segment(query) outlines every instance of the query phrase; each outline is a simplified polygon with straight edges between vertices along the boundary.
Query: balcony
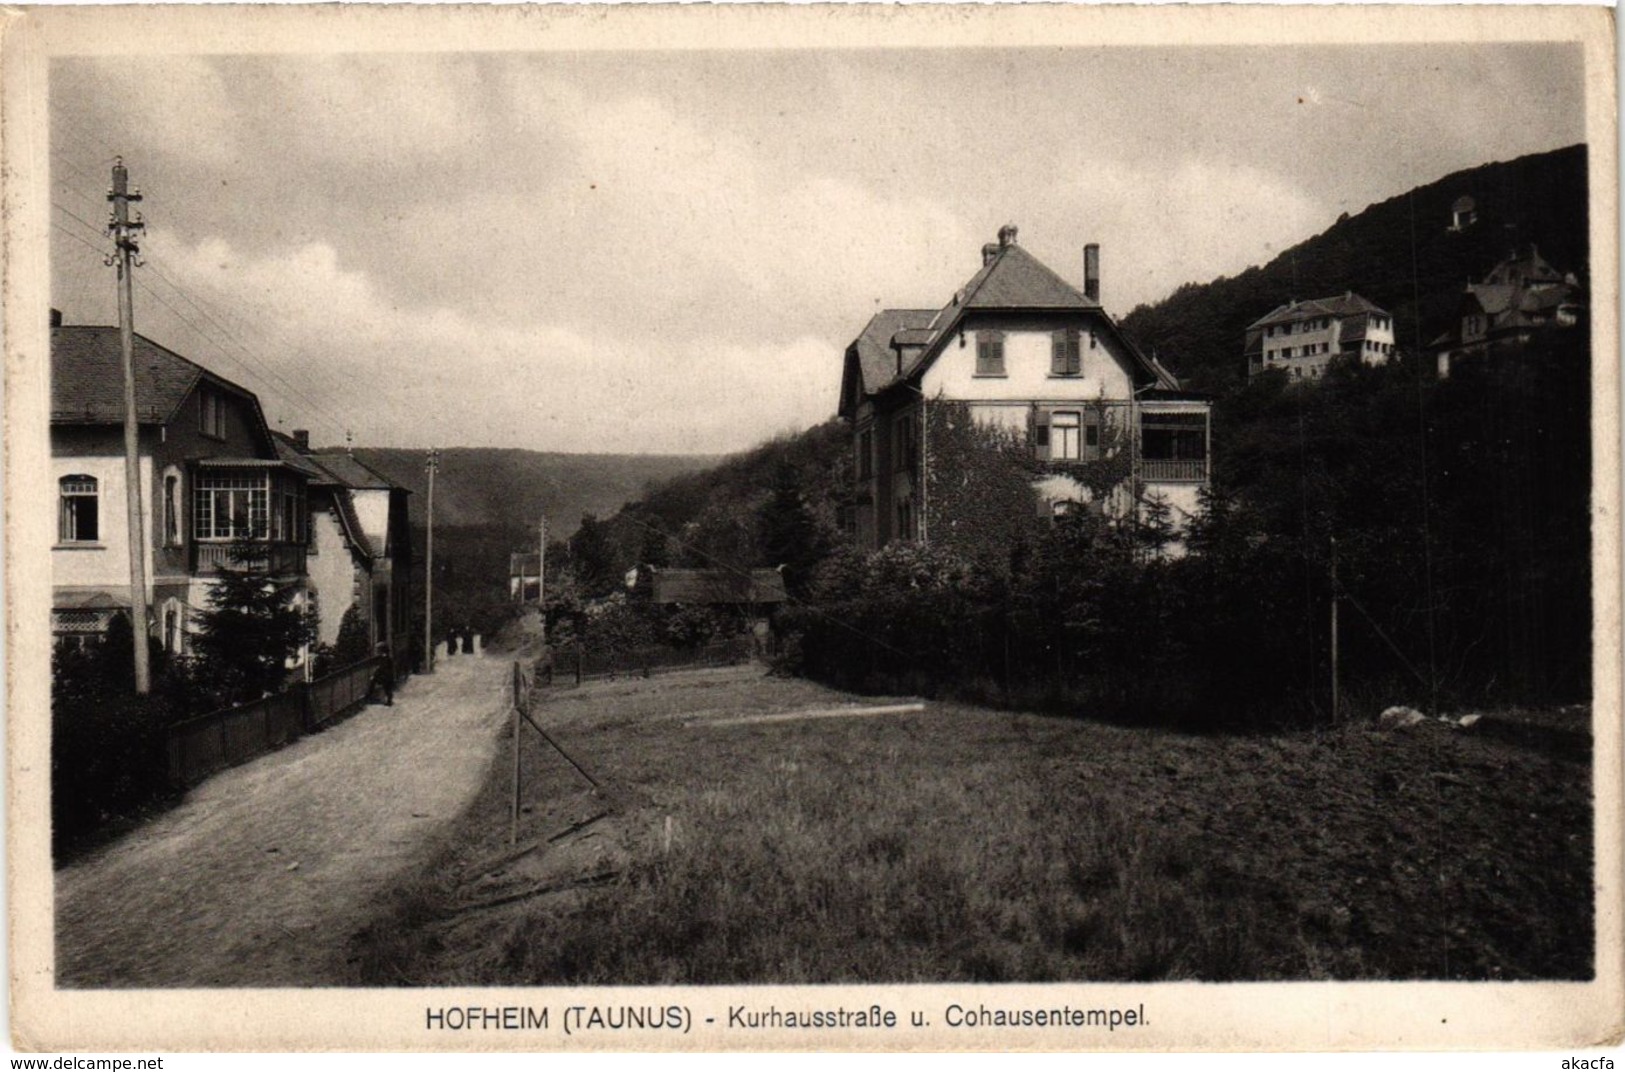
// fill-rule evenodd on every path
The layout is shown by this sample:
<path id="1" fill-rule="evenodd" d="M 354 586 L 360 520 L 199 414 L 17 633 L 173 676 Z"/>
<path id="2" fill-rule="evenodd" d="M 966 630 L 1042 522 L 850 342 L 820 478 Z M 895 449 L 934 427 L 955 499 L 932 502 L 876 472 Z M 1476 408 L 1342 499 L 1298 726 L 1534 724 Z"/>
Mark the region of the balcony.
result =
<path id="1" fill-rule="evenodd" d="M 195 575 L 211 575 L 221 568 L 233 572 L 263 572 L 270 576 L 302 576 L 306 573 L 305 549 L 303 545 L 284 542 L 264 542 L 258 545 L 265 551 L 262 558 L 247 564 L 233 561 L 231 554 L 233 543 L 224 541 L 214 542 L 193 541 L 191 545 L 190 572 Z"/>
<path id="2" fill-rule="evenodd" d="M 1206 459 L 1142 459 L 1140 465 L 1140 478 L 1147 482 L 1206 482 L 1208 478 L 1208 465 Z"/>

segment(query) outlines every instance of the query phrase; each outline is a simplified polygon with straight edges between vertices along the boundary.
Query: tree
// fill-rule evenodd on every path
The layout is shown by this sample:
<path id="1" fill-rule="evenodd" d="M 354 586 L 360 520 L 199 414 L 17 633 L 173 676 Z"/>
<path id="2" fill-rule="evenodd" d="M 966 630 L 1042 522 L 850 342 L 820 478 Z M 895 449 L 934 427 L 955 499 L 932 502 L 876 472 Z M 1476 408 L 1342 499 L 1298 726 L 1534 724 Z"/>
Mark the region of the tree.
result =
<path id="1" fill-rule="evenodd" d="M 201 663 L 201 675 L 227 704 L 249 702 L 281 689 L 287 673 L 286 662 L 314 637 L 313 620 L 304 608 L 296 605 L 297 585 L 272 581 L 267 572 L 267 547 L 255 541 L 241 540 L 231 545 L 230 564 L 217 570 L 214 585 L 208 597 L 209 609 L 197 615 L 199 629 L 193 645 Z"/>
<path id="2" fill-rule="evenodd" d="M 829 550 L 815 518 L 806 505 L 800 477 L 795 468 L 785 460 L 775 468 L 770 496 L 758 511 L 759 538 L 763 565 L 781 567 L 788 593 L 797 599 L 805 593 L 816 566 Z"/>

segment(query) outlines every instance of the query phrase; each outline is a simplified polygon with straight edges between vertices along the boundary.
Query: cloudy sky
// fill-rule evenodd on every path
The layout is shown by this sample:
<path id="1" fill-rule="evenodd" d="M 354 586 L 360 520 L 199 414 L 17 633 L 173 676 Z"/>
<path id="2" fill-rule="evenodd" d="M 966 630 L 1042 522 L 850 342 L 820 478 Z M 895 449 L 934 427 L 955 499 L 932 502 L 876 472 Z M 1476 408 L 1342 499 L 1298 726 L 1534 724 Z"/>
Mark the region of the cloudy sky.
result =
<path id="1" fill-rule="evenodd" d="M 109 166 L 122 153 L 149 224 L 135 298 L 139 331 L 258 391 L 274 428 L 310 427 L 316 442 L 403 446 L 487 445 L 570 451 L 731 452 L 834 414 L 843 349 L 877 307 L 941 305 L 978 267 L 980 246 L 1010 221 L 1036 256 L 1076 282 L 1086 241 L 1102 244 L 1103 301 L 1118 316 L 1185 283 L 1236 273 L 1378 201 L 1458 169 L 1582 141 L 1581 55 L 1574 46 L 1157 48 L 108 58 L 54 60 L 50 72 L 53 301 L 69 323 L 117 323 L 114 280 L 99 258 Z"/>

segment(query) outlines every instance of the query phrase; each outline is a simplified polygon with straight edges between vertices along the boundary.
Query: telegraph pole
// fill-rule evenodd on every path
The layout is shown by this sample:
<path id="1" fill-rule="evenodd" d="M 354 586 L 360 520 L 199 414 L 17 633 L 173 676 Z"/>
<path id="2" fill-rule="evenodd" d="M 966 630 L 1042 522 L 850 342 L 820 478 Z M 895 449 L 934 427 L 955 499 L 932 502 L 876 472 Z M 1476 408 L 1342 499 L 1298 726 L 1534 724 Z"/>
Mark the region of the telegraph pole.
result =
<path id="1" fill-rule="evenodd" d="M 546 539 L 546 521 L 545 514 L 541 517 L 539 524 L 538 590 L 538 606 L 541 611 L 543 637 L 545 642 L 545 561 Z"/>
<path id="2" fill-rule="evenodd" d="M 120 157 L 116 157 L 107 199 L 112 205 L 107 233 L 114 239 L 115 251 L 104 259 L 107 265 L 117 267 L 121 351 L 124 394 L 125 479 L 127 499 L 135 684 L 136 694 L 145 695 L 150 692 L 145 555 L 146 547 L 140 481 L 138 418 L 134 377 L 132 268 L 141 265 L 136 237 L 145 227 L 138 212 L 132 221 L 128 203 L 143 200 L 139 190 L 128 191 L 128 175 Z"/>
<path id="3" fill-rule="evenodd" d="M 432 621 L 433 559 L 433 514 L 435 474 L 438 467 L 439 453 L 438 448 L 430 448 L 425 465 L 428 481 L 428 495 L 426 511 L 427 532 L 426 543 L 425 606 L 425 628 L 424 632 L 426 673 L 434 673 L 434 649 Z"/>

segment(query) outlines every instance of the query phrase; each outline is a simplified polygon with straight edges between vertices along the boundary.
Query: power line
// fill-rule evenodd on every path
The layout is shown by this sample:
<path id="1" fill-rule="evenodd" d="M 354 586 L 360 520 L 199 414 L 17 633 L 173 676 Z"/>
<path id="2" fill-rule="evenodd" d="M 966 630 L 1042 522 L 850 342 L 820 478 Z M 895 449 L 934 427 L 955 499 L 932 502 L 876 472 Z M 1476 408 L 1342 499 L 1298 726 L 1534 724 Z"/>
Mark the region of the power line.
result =
<path id="1" fill-rule="evenodd" d="M 190 295 L 154 261 L 149 252 L 147 265 L 195 310 L 215 325 L 256 362 L 264 361 L 263 356 L 252 351 L 226 322 L 233 322 L 239 331 L 247 331 L 263 336 L 265 341 L 274 344 L 280 342 L 284 349 L 295 350 L 295 358 L 306 356 L 306 352 L 291 345 L 285 338 L 257 328 L 250 322 L 239 316 L 235 317 Z M 316 375 L 318 368 L 306 369 L 307 375 L 318 381 L 317 387 L 335 393 L 362 393 L 365 387 L 335 368 L 320 368 L 321 376 Z M 99 230 L 95 225 L 57 202 L 52 202 L 56 207 L 94 232 Z M 64 180 L 58 179 L 58 185 L 94 205 L 94 200 Z M 310 399 L 284 382 L 285 387 L 295 399 L 321 411 Z M 330 412 L 326 416 L 340 430 L 347 430 L 349 422 L 336 420 Z M 210 339 L 218 345 L 220 340 Z"/>
<path id="2" fill-rule="evenodd" d="M 183 314 L 143 281 L 138 282 L 142 289 L 175 315 L 179 320 L 199 336 L 222 351 L 220 355 L 250 374 L 257 373 L 279 386 L 282 393 L 312 410 L 339 431 L 347 431 L 348 424 L 295 388 L 256 355 L 195 301 L 178 285 L 149 260 L 147 264 L 180 297 L 227 335 L 258 368 L 239 360 L 224 352 L 225 344 Z M 61 204 L 53 202 L 53 207 L 93 231 L 95 226 Z M 53 223 L 60 231 L 99 253 L 105 253 L 69 229 Z"/>
<path id="3" fill-rule="evenodd" d="M 270 367 L 268 361 L 251 350 L 224 325 L 186 291 L 149 259 L 149 265 L 157 276 L 171 288 L 191 307 L 221 330 L 250 359 L 265 362 L 263 372 L 276 381 L 295 400 L 303 403 L 333 423 L 337 430 L 344 431 L 348 428 L 347 422 L 336 419 L 335 415 L 295 388 Z"/>
<path id="4" fill-rule="evenodd" d="M 280 383 L 286 393 L 310 408 L 340 429 L 346 428 L 344 422 L 338 421 L 324 409 L 297 392 L 270 369 L 255 369 L 242 360 L 231 356 L 220 342 L 182 313 L 151 286 L 141 281 L 140 286 L 143 291 L 166 308 L 182 323 L 203 339 L 214 344 L 218 349 L 220 356 L 250 375 L 258 373 Z"/>

